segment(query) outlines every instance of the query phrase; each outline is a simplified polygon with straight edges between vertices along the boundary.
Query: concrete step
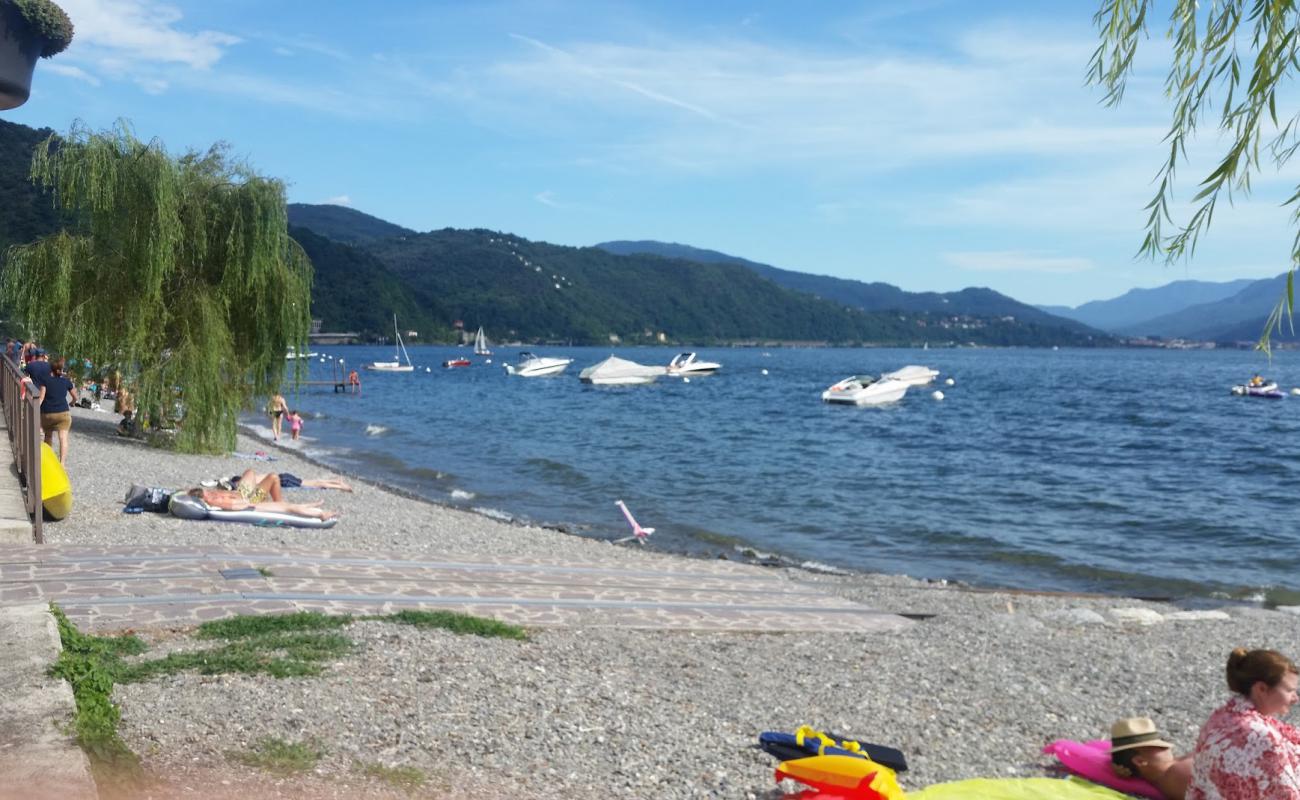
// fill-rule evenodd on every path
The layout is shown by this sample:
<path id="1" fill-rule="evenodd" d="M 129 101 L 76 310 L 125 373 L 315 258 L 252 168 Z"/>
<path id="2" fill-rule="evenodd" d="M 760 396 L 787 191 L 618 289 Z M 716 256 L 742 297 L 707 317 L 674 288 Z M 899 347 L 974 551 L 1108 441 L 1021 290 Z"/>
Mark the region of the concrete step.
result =
<path id="1" fill-rule="evenodd" d="M 56 623 L 45 603 L 0 607 L 0 686 L 5 688 L 0 694 L 0 800 L 96 800 L 97 793 L 86 756 L 67 732 L 76 707 L 67 682 L 47 676 L 46 670 L 57 658 L 61 649 Z"/>

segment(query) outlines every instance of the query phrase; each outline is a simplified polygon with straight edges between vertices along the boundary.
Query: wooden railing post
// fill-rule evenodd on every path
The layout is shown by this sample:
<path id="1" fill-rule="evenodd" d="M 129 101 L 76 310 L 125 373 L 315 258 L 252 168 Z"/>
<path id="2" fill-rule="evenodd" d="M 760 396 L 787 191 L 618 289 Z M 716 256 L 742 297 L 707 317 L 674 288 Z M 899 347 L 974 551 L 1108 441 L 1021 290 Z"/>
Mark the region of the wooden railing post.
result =
<path id="1" fill-rule="evenodd" d="M 42 502 L 40 409 L 34 385 L 20 372 L 16 363 L 6 356 L 0 355 L 0 402 L 3 406 L 4 417 L 14 461 L 25 491 L 25 509 L 31 517 L 34 542 L 43 544 L 43 513 Z"/>

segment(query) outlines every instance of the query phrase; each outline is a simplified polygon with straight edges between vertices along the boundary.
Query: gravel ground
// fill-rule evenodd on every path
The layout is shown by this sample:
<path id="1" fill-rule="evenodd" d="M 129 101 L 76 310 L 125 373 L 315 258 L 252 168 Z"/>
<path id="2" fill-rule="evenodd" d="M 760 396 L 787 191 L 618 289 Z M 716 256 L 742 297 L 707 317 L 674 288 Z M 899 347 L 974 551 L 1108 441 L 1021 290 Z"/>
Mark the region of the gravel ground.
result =
<path id="1" fill-rule="evenodd" d="M 1272 647 L 1295 655 L 1300 618 L 1290 613 L 1232 606 L 1224 619 L 1180 619 L 1172 606 L 1126 599 L 990 592 L 884 575 L 835 576 L 789 571 L 789 577 L 880 609 L 932 617 L 901 632 L 877 635 L 759 635 L 629 631 L 598 628 L 534 631 L 528 642 L 484 640 L 378 622 L 357 623 L 346 630 L 358 647 L 317 677 L 298 679 L 184 674 L 117 688 L 124 739 L 167 784 L 155 796 L 254 797 L 404 797 L 406 792 L 356 776 L 354 762 L 418 768 L 431 778 L 417 796 L 471 798 L 776 798 L 770 758 L 753 748 L 758 732 L 811 724 L 903 749 L 912 768 L 899 777 L 907 789 L 970 776 L 1044 775 L 1050 763 L 1038 753 L 1050 739 L 1103 737 L 1114 717 L 1149 714 L 1182 750 L 1192 747 L 1199 725 L 1224 697 L 1223 666 L 1233 646 Z M 499 521 L 414 500 L 360 482 L 354 495 L 324 492 L 321 499 L 344 515 L 332 532 L 188 524 L 159 515 L 121 515 L 120 500 L 130 482 L 178 486 L 264 464 L 239 459 L 176 455 L 111 437 L 112 414 L 76 413 L 70 468 L 78 495 L 72 518 L 46 527 L 48 541 L 59 543 L 277 543 L 382 550 L 623 557 L 632 560 L 674 558 Z M 273 779 L 229 762 L 224 754 L 267 737 L 317 741 L 326 754 L 314 773 L 294 780 Z M 240 436 L 240 451 L 274 451 L 276 470 L 312 476 L 322 469 L 260 441 Z M 197 646 L 187 635 L 146 633 L 158 653 Z"/>

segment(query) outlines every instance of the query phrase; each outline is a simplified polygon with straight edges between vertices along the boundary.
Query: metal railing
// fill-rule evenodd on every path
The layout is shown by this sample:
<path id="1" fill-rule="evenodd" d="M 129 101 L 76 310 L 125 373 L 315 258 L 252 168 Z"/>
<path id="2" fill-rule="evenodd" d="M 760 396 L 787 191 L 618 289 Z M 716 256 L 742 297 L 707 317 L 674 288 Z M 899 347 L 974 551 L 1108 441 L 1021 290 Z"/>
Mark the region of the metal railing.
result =
<path id="1" fill-rule="evenodd" d="M 43 510 L 42 506 L 40 406 L 37 397 L 39 392 L 31 381 L 18 368 L 16 362 L 0 354 L 0 402 L 3 406 L 4 418 L 17 470 L 25 492 L 25 507 L 31 518 L 34 541 L 38 544 L 43 544 Z"/>

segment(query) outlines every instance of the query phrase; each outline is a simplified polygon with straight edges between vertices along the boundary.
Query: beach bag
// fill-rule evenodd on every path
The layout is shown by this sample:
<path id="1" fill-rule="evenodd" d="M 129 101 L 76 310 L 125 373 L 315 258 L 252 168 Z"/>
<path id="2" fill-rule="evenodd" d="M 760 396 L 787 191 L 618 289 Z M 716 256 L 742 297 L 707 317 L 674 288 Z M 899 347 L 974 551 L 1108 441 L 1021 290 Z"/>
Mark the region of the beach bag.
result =
<path id="1" fill-rule="evenodd" d="M 151 487 L 135 484 L 127 492 L 124 501 L 124 511 L 130 513 L 138 511 L 145 511 L 157 513 L 167 513 L 172 491 L 158 487 Z"/>

